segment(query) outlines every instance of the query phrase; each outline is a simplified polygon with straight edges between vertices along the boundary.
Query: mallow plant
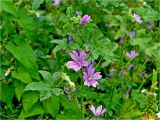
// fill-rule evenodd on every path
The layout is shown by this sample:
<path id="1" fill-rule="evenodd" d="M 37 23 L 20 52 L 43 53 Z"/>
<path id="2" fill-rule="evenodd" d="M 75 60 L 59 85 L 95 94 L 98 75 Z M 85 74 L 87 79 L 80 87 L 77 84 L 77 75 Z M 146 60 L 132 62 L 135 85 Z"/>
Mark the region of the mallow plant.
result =
<path id="1" fill-rule="evenodd" d="M 98 120 L 123 119 L 127 120 L 131 119 L 146 120 L 158 119 L 159 115 L 158 109 L 160 105 L 158 101 L 159 95 L 160 61 L 160 45 L 159 38 L 160 22 L 159 1 L 153 0 L 87 0 L 21 0 L 1 0 L 1 8 L 0 13 L 1 23 L 0 27 L 1 33 L 0 39 L 1 43 L 0 48 L 1 57 L 0 58 L 0 102 L 1 106 L 0 115 L 2 119 L 47 119 L 64 120 Z"/>

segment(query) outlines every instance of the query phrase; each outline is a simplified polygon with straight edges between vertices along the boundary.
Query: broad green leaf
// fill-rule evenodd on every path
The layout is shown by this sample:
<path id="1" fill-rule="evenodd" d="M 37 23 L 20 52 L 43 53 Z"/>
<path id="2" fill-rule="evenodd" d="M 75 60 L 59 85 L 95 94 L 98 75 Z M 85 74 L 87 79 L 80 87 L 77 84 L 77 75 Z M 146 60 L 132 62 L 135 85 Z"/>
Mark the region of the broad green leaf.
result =
<path id="1" fill-rule="evenodd" d="M 1 0 L 0 4 L 1 2 L 1 8 L 0 9 L 5 11 L 6 12 L 7 12 L 13 15 L 16 15 L 16 7 L 14 3 L 13 4 L 13 0 Z"/>
<path id="2" fill-rule="evenodd" d="M 54 49 L 55 54 L 57 52 L 63 48 L 66 48 L 68 46 L 67 39 L 63 38 L 62 40 L 52 40 L 51 43 L 57 43 L 58 44 Z"/>
<path id="3" fill-rule="evenodd" d="M 15 44 L 12 42 L 10 42 L 5 46 L 8 51 L 13 54 L 13 56 L 27 68 L 29 69 L 29 74 L 30 74 L 32 78 L 37 79 L 39 79 L 38 69 L 35 61 L 35 57 L 32 49 L 23 39 L 20 38 L 22 37 L 17 37 L 13 38 L 18 40 L 15 40 L 16 44 Z M 22 40 L 19 40 L 20 39 Z"/>
<path id="4" fill-rule="evenodd" d="M 62 89 L 58 88 L 53 88 L 52 91 L 54 94 L 54 95 L 58 96 L 62 93 Z"/>
<path id="5" fill-rule="evenodd" d="M 16 71 L 12 72 L 12 76 L 17 79 L 22 81 L 24 83 L 31 83 L 32 81 L 32 79 L 31 79 L 29 74 L 28 73 L 24 71 L 22 71 L 14 72 Z"/>
<path id="6" fill-rule="evenodd" d="M 23 107 L 25 112 L 29 112 L 34 104 L 37 102 L 39 97 L 38 98 L 39 94 L 40 93 L 29 91 L 31 92 L 25 92 L 27 93 L 23 94 L 22 99 Z"/>
<path id="7" fill-rule="evenodd" d="M 35 91 L 46 91 L 50 89 L 50 85 L 47 83 L 41 81 L 39 82 L 33 82 L 27 85 L 25 89 L 26 91 L 30 90 Z"/>
<path id="8" fill-rule="evenodd" d="M 24 91 L 26 84 L 25 84 L 22 82 L 18 80 L 15 80 L 14 84 L 15 88 L 15 92 L 19 102 L 21 99 L 21 97 L 24 92 Z"/>
<path id="9" fill-rule="evenodd" d="M 0 84 L 0 100 L 6 103 L 9 108 L 12 109 L 12 101 L 14 94 L 14 90 L 12 86 L 10 89 L 9 85 L 5 84 Z"/>
<path id="10" fill-rule="evenodd" d="M 51 73 L 46 71 L 41 70 L 38 72 L 40 72 L 44 79 L 44 80 L 51 81 L 52 79 Z"/>
<path id="11" fill-rule="evenodd" d="M 53 118 L 54 117 L 55 118 L 59 111 L 60 106 L 59 97 L 53 96 L 48 99 L 43 101 L 43 105 L 47 112 L 51 114 Z"/>
<path id="12" fill-rule="evenodd" d="M 33 116 L 40 114 L 44 114 L 45 113 L 44 109 L 42 105 L 38 103 L 34 104 L 30 110 L 31 111 L 26 111 L 22 110 L 18 118 L 19 119 L 25 118 Z"/>
<path id="13" fill-rule="evenodd" d="M 41 6 L 40 5 L 45 1 L 43 0 L 33 0 L 32 4 L 32 8 L 36 10 L 37 9 Z"/>
<path id="14" fill-rule="evenodd" d="M 42 101 L 48 99 L 52 94 L 51 90 L 47 90 L 49 91 L 40 91 L 40 101 Z"/>
<path id="15" fill-rule="evenodd" d="M 52 74 L 53 81 L 52 82 L 54 85 L 61 77 L 61 73 L 60 72 L 56 72 Z"/>

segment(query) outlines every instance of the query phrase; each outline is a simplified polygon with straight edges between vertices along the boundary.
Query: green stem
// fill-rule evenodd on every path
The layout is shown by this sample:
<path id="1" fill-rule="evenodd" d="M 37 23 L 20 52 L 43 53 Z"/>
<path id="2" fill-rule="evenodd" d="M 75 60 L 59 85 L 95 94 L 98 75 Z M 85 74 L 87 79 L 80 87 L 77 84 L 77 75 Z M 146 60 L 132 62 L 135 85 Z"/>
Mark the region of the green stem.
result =
<path id="1" fill-rule="evenodd" d="M 80 101 L 81 105 L 82 117 L 83 120 L 84 118 L 84 108 L 83 104 L 84 100 L 83 99 L 83 95 L 81 95 Z M 81 91 L 83 89 L 83 85 L 82 72 L 82 68 L 80 72 L 81 85 Z"/>

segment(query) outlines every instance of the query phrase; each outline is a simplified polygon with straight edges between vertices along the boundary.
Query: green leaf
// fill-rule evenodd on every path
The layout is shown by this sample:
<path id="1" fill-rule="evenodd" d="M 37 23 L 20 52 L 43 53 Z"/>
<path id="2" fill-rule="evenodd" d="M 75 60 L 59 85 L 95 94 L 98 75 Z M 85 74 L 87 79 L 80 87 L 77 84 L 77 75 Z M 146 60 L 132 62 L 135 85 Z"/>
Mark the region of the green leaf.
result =
<path id="1" fill-rule="evenodd" d="M 144 94 L 137 92 L 139 91 L 134 90 L 134 92 L 133 90 L 131 95 L 133 99 L 138 105 L 140 109 L 143 109 L 147 106 L 148 102 L 148 97 Z"/>
<path id="2" fill-rule="evenodd" d="M 33 0 L 32 4 L 32 8 L 36 10 L 37 9 L 41 6 L 40 5 L 45 1 L 43 0 Z"/>
<path id="3" fill-rule="evenodd" d="M 26 111 L 22 110 L 20 114 L 18 119 L 26 118 L 29 117 L 40 114 L 44 114 L 45 113 L 44 109 L 42 105 L 38 103 L 34 104 L 36 105 L 33 105 L 31 109 L 29 110 L 31 111 Z"/>
<path id="4" fill-rule="evenodd" d="M 13 15 L 16 15 L 16 7 L 12 0 L 1 0 L 0 4 L 1 2 L 1 10 L 2 10 L 9 13 Z"/>
<path id="5" fill-rule="evenodd" d="M 42 101 L 48 99 L 52 94 L 51 90 L 47 90 L 49 91 L 41 91 L 40 94 L 40 101 Z"/>
<path id="6" fill-rule="evenodd" d="M 54 49 L 55 54 L 57 52 L 63 48 L 66 48 L 68 46 L 67 39 L 63 38 L 62 40 L 52 40 L 51 43 L 57 43 L 58 44 Z"/>
<path id="7" fill-rule="evenodd" d="M 45 91 L 50 90 L 50 85 L 47 83 L 41 81 L 39 82 L 33 82 L 27 85 L 25 89 L 26 91 L 30 90 L 35 91 Z"/>
<path id="8" fill-rule="evenodd" d="M 51 84 L 53 80 L 51 79 L 53 79 L 50 73 L 49 72 L 40 70 L 39 72 L 40 72 L 44 79 L 45 80 L 49 83 Z"/>
<path id="9" fill-rule="evenodd" d="M 142 117 L 141 113 L 136 105 L 130 100 L 126 100 L 121 109 L 120 112 L 118 119 L 142 119 Z"/>
<path id="10" fill-rule="evenodd" d="M 15 44 L 12 42 L 10 42 L 5 46 L 8 51 L 12 54 L 13 54 L 13 56 L 27 68 L 29 69 L 29 72 L 32 78 L 37 79 L 39 79 L 38 69 L 36 64 L 35 59 L 34 53 L 31 47 L 19 36 L 20 37 L 17 37 L 13 38 L 17 40 L 15 40 Z"/>
<path id="11" fill-rule="evenodd" d="M 48 99 L 43 101 L 43 105 L 47 112 L 51 114 L 53 118 L 54 117 L 55 118 L 59 111 L 60 104 L 59 99 L 59 97 L 53 96 Z"/>
<path id="12" fill-rule="evenodd" d="M 16 71 L 12 72 L 12 76 L 17 79 L 22 81 L 24 83 L 31 83 L 32 81 L 32 79 L 31 79 L 29 74 L 27 72 L 23 71 L 15 72 Z"/>
<path id="13" fill-rule="evenodd" d="M 52 91 L 56 96 L 58 96 L 62 93 L 62 89 L 58 88 L 53 88 Z"/>
<path id="14" fill-rule="evenodd" d="M 23 94 L 22 99 L 23 107 L 25 112 L 29 112 L 34 104 L 38 101 L 38 99 L 39 93 L 30 91 L 31 92 L 25 92 L 27 93 Z"/>
<path id="15" fill-rule="evenodd" d="M 1 97 L 0 95 L 0 100 L 6 103 L 9 108 L 12 109 L 12 101 L 14 93 L 14 89 L 12 87 L 8 87 L 10 86 L 6 84 L 0 84 L 0 93 Z"/>
<path id="16" fill-rule="evenodd" d="M 15 88 L 15 92 L 18 99 L 19 102 L 21 98 L 21 97 L 24 92 L 24 91 L 26 84 L 25 84 L 18 80 L 15 80 L 14 84 Z"/>
<path id="17" fill-rule="evenodd" d="M 72 11 L 73 11 L 72 7 L 68 7 L 66 12 L 67 16 L 72 16 Z"/>
<path id="18" fill-rule="evenodd" d="M 52 74 L 52 79 L 53 77 L 52 81 L 53 79 L 52 83 L 55 84 L 57 80 L 59 80 L 61 77 L 61 73 L 60 72 L 56 72 Z"/>
<path id="19" fill-rule="evenodd" d="M 78 104 L 74 103 L 73 101 L 69 101 L 67 97 L 66 96 L 62 96 L 61 94 L 60 99 L 61 104 L 64 106 L 65 119 L 70 119 L 68 118 L 72 119 L 70 118 L 75 119 L 82 119 L 81 112 L 79 108 Z"/>
<path id="20" fill-rule="evenodd" d="M 60 79 L 61 75 L 61 73 L 60 72 L 56 72 L 51 75 L 51 73 L 48 73 L 50 72 L 40 70 L 39 72 L 40 72 L 46 82 L 49 83 L 52 87 L 56 82 L 56 81 Z"/>

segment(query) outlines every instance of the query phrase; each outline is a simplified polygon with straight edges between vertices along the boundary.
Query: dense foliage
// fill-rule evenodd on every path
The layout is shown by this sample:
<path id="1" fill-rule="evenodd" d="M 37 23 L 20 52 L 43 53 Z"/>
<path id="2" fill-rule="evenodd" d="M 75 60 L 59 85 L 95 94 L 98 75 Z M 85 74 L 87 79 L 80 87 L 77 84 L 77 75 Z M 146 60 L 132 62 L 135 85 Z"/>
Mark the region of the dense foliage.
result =
<path id="1" fill-rule="evenodd" d="M 0 11 L 1 23 L 0 27 L 1 33 L 0 42 L 1 40 L 0 51 L 1 55 L 0 62 L 0 78 L 1 82 L 0 99 L 1 108 L 0 113 L 2 119 L 21 119 L 25 118 L 32 119 L 87 119 L 145 119 L 156 119 L 158 111 L 158 106 L 160 107 L 159 99 L 160 71 L 160 16 L 159 6 L 160 4 L 158 0 L 54 0 L 0 0 Z"/>

